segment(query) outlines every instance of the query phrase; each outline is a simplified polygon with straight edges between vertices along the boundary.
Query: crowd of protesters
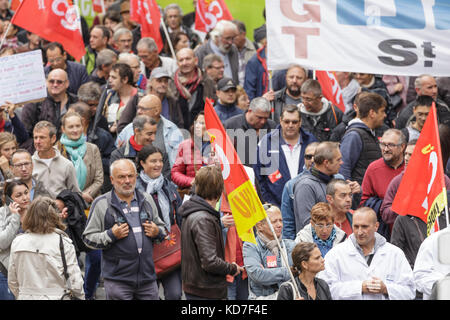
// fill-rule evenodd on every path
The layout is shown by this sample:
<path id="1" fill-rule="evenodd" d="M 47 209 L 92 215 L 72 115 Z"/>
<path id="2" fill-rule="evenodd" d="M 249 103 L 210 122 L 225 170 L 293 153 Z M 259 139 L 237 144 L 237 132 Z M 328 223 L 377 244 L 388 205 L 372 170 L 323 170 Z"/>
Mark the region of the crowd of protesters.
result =
<path id="1" fill-rule="evenodd" d="M 343 72 L 335 72 L 346 104 L 343 111 L 323 96 L 321 85 L 314 77 L 314 72 L 296 64 L 269 74 L 266 62 L 266 24 L 253 31 L 253 41 L 248 39 L 245 21 L 220 21 L 207 35 L 194 30 L 194 12 L 184 14 L 176 3 L 160 8 L 169 36 L 160 28 L 165 47 L 159 52 L 154 38 L 142 37 L 140 25 L 130 19 L 129 0 L 105 1 L 106 13 L 97 15 L 91 27 L 81 18 L 86 55 L 76 62 L 59 42 L 49 42 L 28 31 L 10 24 L 13 15 L 8 0 L 0 0 L 0 38 L 4 38 L 0 57 L 41 49 L 47 89 L 46 99 L 20 105 L 8 102 L 0 107 L 0 176 L 1 184 L 0 233 L 0 299 L 96 299 L 98 287 L 103 285 L 107 299 L 227 300 L 268 299 L 289 300 L 372 299 L 428 299 L 433 296 L 434 284 L 450 272 L 450 266 L 438 262 L 435 235 L 427 237 L 426 223 L 414 216 L 400 216 L 392 210 L 392 203 L 433 103 L 436 107 L 446 187 L 450 191 L 450 80 L 425 74 L 413 77 Z M 218 155 L 206 129 L 204 108 L 206 97 L 214 100 L 214 109 L 232 141 L 268 216 L 254 227 L 255 243 L 240 240 L 227 198 Z M 164 241 L 179 241 L 182 261 L 166 272 L 157 272 L 154 247 Z M 447 232 L 445 215 L 438 217 L 440 233 Z M 177 230 L 181 239 L 172 238 Z"/>

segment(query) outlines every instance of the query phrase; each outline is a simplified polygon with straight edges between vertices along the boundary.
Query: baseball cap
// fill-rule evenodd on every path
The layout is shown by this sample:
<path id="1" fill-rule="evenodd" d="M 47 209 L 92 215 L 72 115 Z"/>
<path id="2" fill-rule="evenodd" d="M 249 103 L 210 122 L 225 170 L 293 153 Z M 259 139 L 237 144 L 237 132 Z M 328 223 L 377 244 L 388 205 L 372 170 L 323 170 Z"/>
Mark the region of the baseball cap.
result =
<path id="1" fill-rule="evenodd" d="M 165 68 L 161 67 L 157 67 L 152 70 L 149 80 L 151 80 L 155 78 L 159 79 L 164 77 L 171 78 L 169 74 Z"/>
<path id="2" fill-rule="evenodd" d="M 217 90 L 222 91 L 227 91 L 227 90 L 232 88 L 236 89 L 237 86 L 231 78 L 223 78 L 219 80 L 217 84 Z"/>

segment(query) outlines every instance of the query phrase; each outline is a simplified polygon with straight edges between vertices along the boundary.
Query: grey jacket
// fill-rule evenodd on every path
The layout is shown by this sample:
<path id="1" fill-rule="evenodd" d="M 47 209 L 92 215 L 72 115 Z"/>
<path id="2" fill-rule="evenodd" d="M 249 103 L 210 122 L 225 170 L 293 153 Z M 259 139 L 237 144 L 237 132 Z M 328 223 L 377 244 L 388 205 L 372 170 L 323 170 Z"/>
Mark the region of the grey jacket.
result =
<path id="1" fill-rule="evenodd" d="M 239 83 L 239 54 L 237 49 L 235 45 L 233 44 L 229 52 L 228 53 L 228 58 L 229 58 L 232 75 L 232 78 L 235 83 Z M 202 64 L 203 62 L 204 57 L 209 54 L 214 53 L 213 49 L 211 47 L 210 41 L 213 41 L 211 40 L 208 41 L 201 46 L 199 47 L 195 50 L 195 54 L 198 58 L 198 64 L 199 68 L 203 70 Z"/>
<path id="2" fill-rule="evenodd" d="M 19 231 L 20 225 L 20 218 L 19 214 L 15 214 L 11 212 L 7 205 L 0 208 L 0 261 L 6 269 L 8 269 L 10 252 L 10 248 L 13 241 Z"/>
<path id="3" fill-rule="evenodd" d="M 321 180 L 307 171 L 297 181 L 294 185 L 294 202 L 293 200 L 294 208 L 294 213 L 296 229 L 296 233 L 303 229 L 310 221 L 310 213 L 311 209 L 316 203 L 321 202 L 326 202 L 326 183 Z"/>
<path id="4" fill-rule="evenodd" d="M 244 242 L 243 247 L 243 255 L 244 263 L 249 279 L 249 299 L 255 299 L 258 297 L 271 295 L 277 291 L 283 282 L 290 280 L 289 269 L 283 266 L 280 253 L 279 252 L 276 258 L 276 267 L 269 267 L 267 261 L 269 256 L 273 256 L 273 254 L 260 239 L 259 237 L 256 237 L 256 245 L 249 242 Z M 295 244 L 294 240 L 286 239 L 282 239 L 286 247 L 286 251 L 290 265 L 292 265 L 292 259 L 291 254 Z"/>

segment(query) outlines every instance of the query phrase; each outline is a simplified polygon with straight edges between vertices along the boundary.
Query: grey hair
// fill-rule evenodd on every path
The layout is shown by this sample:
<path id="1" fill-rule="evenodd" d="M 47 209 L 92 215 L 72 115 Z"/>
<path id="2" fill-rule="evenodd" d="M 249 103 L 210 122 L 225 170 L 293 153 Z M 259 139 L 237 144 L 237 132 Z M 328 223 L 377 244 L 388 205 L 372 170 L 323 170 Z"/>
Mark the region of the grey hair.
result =
<path id="1" fill-rule="evenodd" d="M 121 161 L 124 161 L 130 163 L 133 167 L 136 174 L 137 174 L 137 170 L 136 165 L 134 162 L 129 159 L 125 158 L 121 158 L 116 160 L 110 165 L 110 173 L 112 176 L 112 173 L 115 168 Z"/>
<path id="2" fill-rule="evenodd" d="M 181 8 L 178 4 L 173 3 L 168 5 L 164 8 L 164 17 L 166 17 L 167 13 L 167 11 L 173 9 L 177 9 L 181 17 L 182 15 L 183 17 L 183 12 Z"/>
<path id="3" fill-rule="evenodd" d="M 206 55 L 203 60 L 203 67 L 205 70 L 211 67 L 214 61 L 215 62 L 223 62 L 223 61 L 222 57 L 216 54 L 212 53 L 211 53 L 207 55 Z"/>
<path id="4" fill-rule="evenodd" d="M 402 131 L 394 128 L 388 128 L 383 134 L 383 136 L 387 134 L 396 134 L 398 137 L 400 145 L 401 144 L 407 145 L 407 141 L 406 138 Z"/>
<path id="5" fill-rule="evenodd" d="M 151 52 L 159 50 L 158 49 L 156 43 L 153 38 L 148 37 L 144 37 L 139 40 L 136 47 L 137 49 L 142 48 L 140 49 L 145 49 Z"/>
<path id="6" fill-rule="evenodd" d="M 349 182 L 345 180 L 339 179 L 333 179 L 327 184 L 326 189 L 326 195 L 334 196 L 336 192 L 336 185 L 338 184 L 349 185 Z"/>
<path id="7" fill-rule="evenodd" d="M 420 75 L 415 79 L 414 84 L 415 89 L 420 89 L 422 85 L 422 79 L 426 77 L 429 77 L 434 79 L 434 77 L 432 75 L 428 74 L 422 74 Z"/>
<path id="8" fill-rule="evenodd" d="M 136 116 L 133 121 L 133 129 L 136 130 L 142 131 L 147 123 L 148 123 L 151 125 L 156 125 L 157 123 L 154 119 L 149 116 L 145 115 L 139 115 L 141 116 Z"/>
<path id="9" fill-rule="evenodd" d="M 233 23 L 237 26 L 239 33 L 246 33 L 246 27 L 244 23 L 242 21 L 238 20 L 234 19 L 236 20 L 232 20 L 232 24 Z"/>
<path id="10" fill-rule="evenodd" d="M 222 20 L 218 22 L 215 27 L 210 33 L 210 35 L 211 39 L 215 40 L 216 38 L 220 36 L 224 33 L 225 29 L 232 29 L 238 33 L 238 28 L 235 24 L 230 21 L 226 20 Z"/>
<path id="11" fill-rule="evenodd" d="M 320 83 L 317 80 L 313 79 L 308 79 L 302 84 L 301 89 L 301 93 L 312 93 L 317 97 L 321 95 L 322 95 L 322 91 Z"/>
<path id="12" fill-rule="evenodd" d="M 77 92 L 78 100 L 83 102 L 92 101 L 98 101 L 100 98 L 102 90 L 99 84 L 95 82 L 91 81 L 90 81 L 80 86 Z"/>
<path id="13" fill-rule="evenodd" d="M 258 98 L 255 98 L 251 101 L 249 106 L 249 110 L 256 111 L 267 112 L 271 112 L 272 107 L 271 106 L 269 101 L 265 98 L 261 97 L 256 97 Z"/>
<path id="14" fill-rule="evenodd" d="M 140 59 L 137 55 L 133 53 L 129 53 L 123 52 L 124 53 L 120 53 L 118 57 L 118 61 L 117 62 L 129 64 L 127 62 L 131 60 L 129 59 L 135 59 L 139 64 L 141 60 Z"/>
<path id="15" fill-rule="evenodd" d="M 118 29 L 114 32 L 113 38 L 114 42 L 117 42 L 122 35 L 127 34 L 131 35 L 132 37 L 132 32 L 128 29 L 124 27 L 122 27 Z"/>
<path id="16" fill-rule="evenodd" d="M 110 49 L 104 48 L 106 49 L 102 49 L 97 55 L 96 60 L 96 67 L 98 68 L 102 66 L 103 65 L 109 65 L 113 64 L 114 60 L 114 58 L 117 58 L 117 54 L 113 51 Z"/>

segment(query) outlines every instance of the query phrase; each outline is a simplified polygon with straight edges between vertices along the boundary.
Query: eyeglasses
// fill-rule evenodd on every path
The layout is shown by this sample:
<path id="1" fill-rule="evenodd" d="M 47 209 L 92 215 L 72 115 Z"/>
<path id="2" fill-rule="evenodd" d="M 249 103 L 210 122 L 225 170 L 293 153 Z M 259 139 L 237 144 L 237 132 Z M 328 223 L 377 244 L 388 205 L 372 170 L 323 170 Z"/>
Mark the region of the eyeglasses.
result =
<path id="1" fill-rule="evenodd" d="M 398 144 L 388 143 L 380 142 L 379 144 L 381 148 L 389 147 L 387 148 L 391 149 L 392 149 L 392 148 L 400 146 L 402 144 Z"/>
<path id="2" fill-rule="evenodd" d="M 305 154 L 304 157 L 306 160 L 310 160 L 315 156 L 312 154 Z"/>
<path id="3" fill-rule="evenodd" d="M 63 57 L 55 57 L 57 58 L 49 59 L 48 58 L 48 62 L 51 63 L 58 62 L 64 59 Z"/>
<path id="4" fill-rule="evenodd" d="M 320 230 L 323 230 L 324 228 L 329 229 L 333 228 L 334 224 L 329 224 L 325 225 L 321 224 L 314 224 L 315 227 Z"/>
<path id="5" fill-rule="evenodd" d="M 215 66 L 211 65 L 210 68 L 213 68 L 219 70 L 220 69 L 224 69 L 225 68 L 224 65 L 219 66 Z"/>
<path id="6" fill-rule="evenodd" d="M 55 84 L 56 83 L 58 85 L 60 85 L 64 83 L 65 81 L 66 80 L 51 79 L 47 81 L 51 84 Z"/>
<path id="7" fill-rule="evenodd" d="M 266 211 L 272 207 L 273 205 L 269 203 L 265 203 L 267 204 L 263 204 L 263 209 Z"/>
<path id="8" fill-rule="evenodd" d="M 282 120 L 285 124 L 289 125 L 290 124 L 296 125 L 301 121 L 299 120 Z"/>
<path id="9" fill-rule="evenodd" d="M 25 163 L 14 164 L 13 166 L 14 168 L 19 169 L 23 167 L 27 168 L 31 167 L 32 162 L 27 162 Z"/>

